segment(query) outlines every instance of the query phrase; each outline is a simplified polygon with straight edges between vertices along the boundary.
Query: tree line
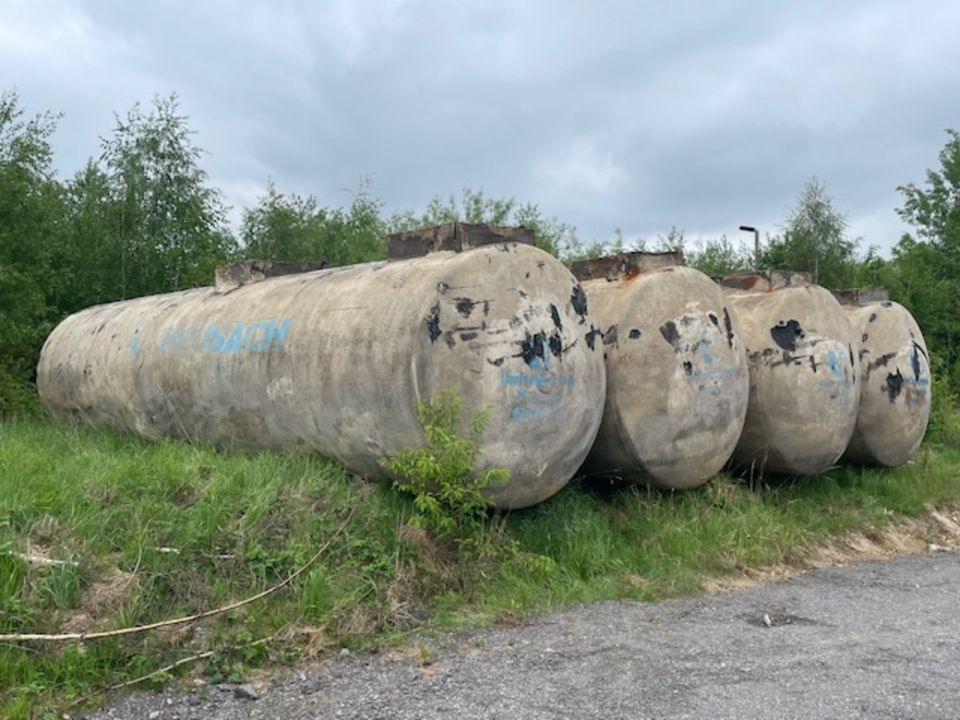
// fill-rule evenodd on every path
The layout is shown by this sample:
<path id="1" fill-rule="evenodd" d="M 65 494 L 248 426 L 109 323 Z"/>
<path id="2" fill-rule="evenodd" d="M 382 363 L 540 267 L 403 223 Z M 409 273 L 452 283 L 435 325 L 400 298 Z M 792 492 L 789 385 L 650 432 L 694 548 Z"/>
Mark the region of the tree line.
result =
<path id="1" fill-rule="evenodd" d="M 49 111 L 27 118 L 15 91 L 0 93 L 0 418 L 31 410 L 35 404 L 32 382 L 39 351 L 46 336 L 63 317 L 89 305 L 210 284 L 215 266 L 243 257 L 292 261 L 323 260 L 334 266 L 383 259 L 386 233 L 456 220 L 532 227 L 540 247 L 566 260 L 628 249 L 683 249 L 691 265 L 713 275 L 752 270 L 757 264 L 751 249 L 723 237 L 690 244 L 676 228 L 651 242 L 638 238 L 628 242 L 617 229 L 610 240 L 582 242 L 573 226 L 543 214 L 536 204 L 486 196 L 482 191 L 466 189 L 460 196 L 434 197 L 425 208 L 387 215 L 367 183 L 362 183 L 345 207 L 327 207 L 312 196 L 280 192 L 270 180 L 254 207 L 243 209 L 239 231 L 231 231 L 225 199 L 202 168 L 203 153 L 174 94 L 117 116 L 111 134 L 100 141 L 99 154 L 66 181 L 56 177 L 51 139 L 61 118 Z M 902 236 L 888 260 L 848 236 L 846 221 L 820 182 L 812 179 L 801 192 L 780 233 L 767 239 L 759 259 L 759 267 L 809 271 L 824 287 L 884 286 L 916 315 L 936 359 L 936 372 L 955 388 L 960 388 L 960 321 L 953 306 L 960 297 L 960 134 L 950 129 L 938 170 L 929 170 L 922 186 L 910 182 L 898 188 L 904 197 L 899 214 L 915 231 Z"/>

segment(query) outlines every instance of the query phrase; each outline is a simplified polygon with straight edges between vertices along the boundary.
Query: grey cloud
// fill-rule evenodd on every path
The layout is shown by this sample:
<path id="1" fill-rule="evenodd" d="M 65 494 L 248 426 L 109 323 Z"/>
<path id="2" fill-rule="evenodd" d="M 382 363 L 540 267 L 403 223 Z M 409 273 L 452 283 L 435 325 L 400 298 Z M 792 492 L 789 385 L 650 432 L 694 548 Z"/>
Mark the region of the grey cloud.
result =
<path id="1" fill-rule="evenodd" d="M 813 3 L 785 7 L 766 3 L 527 3 L 355 2 L 244 4 L 217 2 L 182 4 L 109 2 L 24 4 L 0 23 L 0 36 L 32 34 L 36 47 L 0 46 L 0 65 L 19 68 L 13 79 L 32 109 L 66 110 L 57 142 L 62 171 L 71 174 L 96 148 L 96 136 L 110 132 L 110 111 L 125 111 L 134 100 L 177 91 L 209 156 L 206 167 L 234 205 L 250 204 L 269 175 L 285 191 L 314 193 L 329 204 L 348 201 L 342 190 L 369 175 L 389 210 L 423 206 L 433 194 L 457 193 L 466 186 L 537 202 L 545 212 L 577 225 L 583 238 L 610 238 L 614 227 L 651 236 L 675 225 L 694 235 L 735 234 L 737 225 L 748 221 L 775 231 L 805 181 L 816 174 L 867 242 L 888 246 L 899 237 L 896 185 L 921 178 L 945 140 L 942 128 L 960 126 L 960 75 L 952 64 L 960 6 L 944 0 L 912 7 L 897 2 Z"/>

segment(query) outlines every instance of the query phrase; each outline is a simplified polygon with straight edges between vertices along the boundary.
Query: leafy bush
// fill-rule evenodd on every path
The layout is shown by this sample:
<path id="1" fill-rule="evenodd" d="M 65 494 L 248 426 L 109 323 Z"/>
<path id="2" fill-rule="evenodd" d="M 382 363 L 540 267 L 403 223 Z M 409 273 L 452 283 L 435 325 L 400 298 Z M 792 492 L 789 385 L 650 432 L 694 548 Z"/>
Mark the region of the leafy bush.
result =
<path id="1" fill-rule="evenodd" d="M 423 446 L 404 450 L 395 457 L 384 462 L 384 466 L 400 478 L 393 483 L 397 490 L 412 495 L 416 513 L 410 523 L 435 535 L 439 540 L 455 547 L 463 560 L 493 556 L 498 551 L 489 518 L 492 502 L 483 491 L 491 485 L 507 483 L 510 471 L 503 468 L 488 468 L 477 472 L 475 465 L 479 452 L 479 440 L 489 421 L 489 411 L 479 411 L 470 421 L 465 430 L 461 428 L 461 399 L 448 389 L 429 401 L 419 403 L 417 410 L 427 441 Z"/>
<path id="2" fill-rule="evenodd" d="M 931 412 L 926 437 L 935 442 L 946 445 L 960 445 L 960 399 L 948 379 L 946 362 L 939 354 L 931 353 L 933 381 L 931 388 Z"/>

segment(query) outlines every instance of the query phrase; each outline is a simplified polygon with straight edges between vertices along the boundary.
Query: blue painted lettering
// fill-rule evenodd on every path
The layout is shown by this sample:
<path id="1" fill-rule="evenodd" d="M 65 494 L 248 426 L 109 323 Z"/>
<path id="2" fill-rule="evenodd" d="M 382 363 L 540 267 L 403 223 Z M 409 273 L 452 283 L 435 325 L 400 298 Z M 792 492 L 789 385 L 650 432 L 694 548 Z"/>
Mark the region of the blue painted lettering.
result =
<path id="1" fill-rule="evenodd" d="M 165 329 L 160 337 L 158 348 L 161 353 L 179 353 L 184 351 L 218 353 L 233 353 L 242 351 L 257 352 L 282 351 L 292 323 L 290 318 L 280 320 L 238 321 L 223 324 L 197 325 L 189 328 L 173 327 Z M 131 342 L 131 352 L 138 352 L 143 342 L 138 330 Z"/>

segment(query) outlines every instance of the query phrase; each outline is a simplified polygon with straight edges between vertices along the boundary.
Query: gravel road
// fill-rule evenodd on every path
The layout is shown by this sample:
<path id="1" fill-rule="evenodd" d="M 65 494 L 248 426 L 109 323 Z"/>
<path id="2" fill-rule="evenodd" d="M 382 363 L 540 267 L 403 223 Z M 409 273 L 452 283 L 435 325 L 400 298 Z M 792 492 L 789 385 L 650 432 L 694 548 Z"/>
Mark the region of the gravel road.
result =
<path id="1" fill-rule="evenodd" d="M 527 625 L 419 641 L 430 649 L 427 665 L 419 652 L 339 656 L 289 672 L 262 688 L 219 686 L 187 692 L 141 693 L 122 698 L 90 717 L 159 720 L 274 718 L 452 718 L 456 720 L 499 718 L 737 718 L 897 718 L 958 718 L 960 708 L 960 553 L 942 552 L 812 572 L 786 582 L 706 597 L 651 604 L 613 602 L 582 606 L 536 620 Z"/>

